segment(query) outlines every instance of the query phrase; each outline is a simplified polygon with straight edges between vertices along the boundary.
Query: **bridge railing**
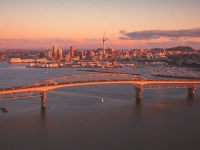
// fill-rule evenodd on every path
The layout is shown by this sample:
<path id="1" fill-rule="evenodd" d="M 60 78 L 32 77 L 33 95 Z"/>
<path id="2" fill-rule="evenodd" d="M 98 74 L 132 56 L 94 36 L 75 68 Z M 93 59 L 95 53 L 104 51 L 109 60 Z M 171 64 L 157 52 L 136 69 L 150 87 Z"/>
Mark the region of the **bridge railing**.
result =
<path id="1" fill-rule="evenodd" d="M 145 89 L 152 89 L 167 88 L 189 88 L 196 87 L 200 87 L 200 83 L 153 83 L 149 84 L 144 84 L 142 87 Z"/>
<path id="2" fill-rule="evenodd" d="M 91 74 L 80 74 L 72 75 L 62 76 L 41 81 L 31 84 L 24 86 L 23 87 L 23 88 L 32 87 L 46 86 L 60 84 L 72 83 L 83 82 L 101 82 L 110 81 L 128 81 L 135 80 L 139 81 L 144 80 L 150 80 L 139 76 L 128 74 L 122 74 L 104 73 L 99 74 L 93 73 Z"/>
<path id="3" fill-rule="evenodd" d="M 21 92 L 12 92 L 4 94 L 0 94 L 0 100 L 4 100 L 13 99 L 20 98 L 35 97 L 42 96 L 42 95 L 41 91 L 25 91 Z"/>

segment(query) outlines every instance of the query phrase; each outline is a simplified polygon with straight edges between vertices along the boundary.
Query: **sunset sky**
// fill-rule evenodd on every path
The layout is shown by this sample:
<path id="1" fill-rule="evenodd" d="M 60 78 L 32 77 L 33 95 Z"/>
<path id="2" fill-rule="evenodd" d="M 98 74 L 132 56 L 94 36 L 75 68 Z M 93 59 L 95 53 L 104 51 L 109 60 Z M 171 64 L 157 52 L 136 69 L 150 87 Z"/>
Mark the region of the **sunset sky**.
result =
<path id="1" fill-rule="evenodd" d="M 93 49 L 102 48 L 102 40 L 105 30 L 106 44 L 106 48 L 111 47 L 115 49 L 156 48 L 154 47 L 165 48 L 179 46 L 190 46 L 196 49 L 200 49 L 200 0 L 0 0 L 0 49 L 52 49 L 53 45 L 58 45 L 59 48 L 68 49 L 72 44 L 77 49 Z"/>

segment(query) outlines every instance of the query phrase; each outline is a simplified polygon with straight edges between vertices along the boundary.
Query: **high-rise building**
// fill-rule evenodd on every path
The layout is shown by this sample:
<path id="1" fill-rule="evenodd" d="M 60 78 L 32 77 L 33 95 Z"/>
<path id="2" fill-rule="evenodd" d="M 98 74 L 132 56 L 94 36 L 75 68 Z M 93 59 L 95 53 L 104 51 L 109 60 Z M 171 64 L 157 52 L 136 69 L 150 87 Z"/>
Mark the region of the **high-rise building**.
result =
<path id="1" fill-rule="evenodd" d="M 94 55 L 94 51 L 92 50 L 90 50 L 89 55 L 91 57 L 95 56 Z"/>
<path id="2" fill-rule="evenodd" d="M 114 50 L 113 48 L 108 48 L 108 52 L 109 54 L 113 54 Z"/>
<path id="3" fill-rule="evenodd" d="M 58 51 L 58 59 L 61 60 L 63 59 L 63 51 L 64 50 L 60 49 Z"/>
<path id="4" fill-rule="evenodd" d="M 65 56 L 65 61 L 70 61 L 70 56 L 71 55 L 67 54 Z"/>
<path id="5" fill-rule="evenodd" d="M 57 60 L 57 45 L 54 45 L 53 48 L 53 59 L 56 60 Z"/>
<path id="6" fill-rule="evenodd" d="M 74 57 L 74 53 L 75 49 L 74 46 L 71 46 L 70 49 L 70 57 Z"/>
<path id="7" fill-rule="evenodd" d="M 44 52 L 40 52 L 40 58 L 44 58 L 45 55 Z"/>
<path id="8" fill-rule="evenodd" d="M 47 53 L 47 59 L 51 59 L 52 61 L 52 50 L 48 50 Z"/>
<path id="9" fill-rule="evenodd" d="M 105 33 L 104 31 L 103 42 L 103 54 L 106 54 L 105 49 L 105 41 L 106 41 L 105 37 Z"/>

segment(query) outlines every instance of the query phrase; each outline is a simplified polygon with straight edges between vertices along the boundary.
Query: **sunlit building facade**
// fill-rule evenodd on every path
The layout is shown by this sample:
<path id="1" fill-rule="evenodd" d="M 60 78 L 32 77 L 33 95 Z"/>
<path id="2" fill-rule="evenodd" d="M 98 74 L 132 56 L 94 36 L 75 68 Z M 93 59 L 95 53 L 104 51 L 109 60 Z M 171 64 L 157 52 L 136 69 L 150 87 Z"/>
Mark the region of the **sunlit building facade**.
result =
<path id="1" fill-rule="evenodd" d="M 70 49 L 70 57 L 74 57 L 74 53 L 75 49 L 74 46 L 71 46 Z"/>
<path id="2" fill-rule="evenodd" d="M 60 49 L 58 51 L 58 59 L 61 60 L 63 59 L 63 51 L 64 50 Z"/>
<path id="3" fill-rule="evenodd" d="M 58 56 L 57 51 L 57 45 L 54 45 L 53 48 L 53 59 L 56 60 L 57 60 L 57 54 Z"/>

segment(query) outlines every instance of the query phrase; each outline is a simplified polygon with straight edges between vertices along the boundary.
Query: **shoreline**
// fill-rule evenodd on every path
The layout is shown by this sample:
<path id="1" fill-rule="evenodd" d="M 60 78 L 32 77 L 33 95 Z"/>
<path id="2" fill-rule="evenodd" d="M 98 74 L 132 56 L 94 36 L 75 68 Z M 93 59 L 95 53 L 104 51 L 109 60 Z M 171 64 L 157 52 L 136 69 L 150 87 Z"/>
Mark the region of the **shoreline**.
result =
<path id="1" fill-rule="evenodd" d="M 122 74 L 124 73 L 116 72 L 106 71 L 92 70 L 76 70 L 79 71 L 84 71 L 91 72 L 95 72 L 108 73 L 115 73 Z M 141 76 L 141 74 L 130 74 L 133 75 L 137 75 Z"/>
<path id="2" fill-rule="evenodd" d="M 155 74 L 150 74 L 153 76 L 157 77 L 161 77 L 174 78 L 187 79 L 199 79 L 200 81 L 200 78 L 196 77 L 197 78 L 193 77 L 187 77 L 175 76 L 169 75 Z"/>
<path id="3" fill-rule="evenodd" d="M 25 66 L 28 68 L 43 68 L 47 69 L 52 68 L 101 68 L 99 67 L 82 67 L 80 66 L 81 67 L 73 66 L 75 67 L 71 66 L 64 66 L 50 67 L 40 67 L 36 66 L 30 67 L 32 66 Z M 111 68 L 118 68 L 116 67 L 108 67 Z M 106 68 L 108 68 L 107 66 Z"/>

